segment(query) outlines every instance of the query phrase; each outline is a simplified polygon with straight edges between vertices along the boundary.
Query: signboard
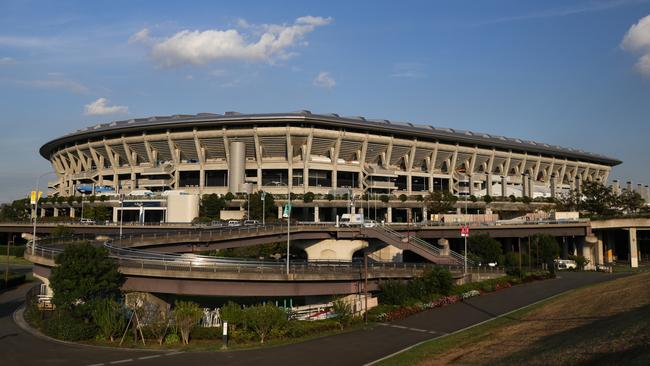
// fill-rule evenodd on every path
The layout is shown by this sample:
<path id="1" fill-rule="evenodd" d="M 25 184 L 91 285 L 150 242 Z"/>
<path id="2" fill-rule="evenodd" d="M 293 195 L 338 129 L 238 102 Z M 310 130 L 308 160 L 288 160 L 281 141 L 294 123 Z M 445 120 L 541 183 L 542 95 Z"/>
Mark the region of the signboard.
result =
<path id="1" fill-rule="evenodd" d="M 465 225 L 467 226 L 461 226 L 460 230 L 461 234 L 461 237 L 469 237 L 469 232 L 470 230 L 469 225 Z"/>
<path id="2" fill-rule="evenodd" d="M 33 205 L 35 205 L 38 200 L 42 197 L 42 191 L 31 191 L 30 194 L 30 203 Z"/>
<path id="3" fill-rule="evenodd" d="M 261 195 L 261 200 L 263 201 L 265 200 L 266 192 L 262 192 Z"/>
<path id="4" fill-rule="evenodd" d="M 283 213 L 282 217 L 284 218 L 288 218 L 290 215 L 291 209 L 292 207 L 290 203 L 286 203 L 288 204 L 285 204 Z"/>

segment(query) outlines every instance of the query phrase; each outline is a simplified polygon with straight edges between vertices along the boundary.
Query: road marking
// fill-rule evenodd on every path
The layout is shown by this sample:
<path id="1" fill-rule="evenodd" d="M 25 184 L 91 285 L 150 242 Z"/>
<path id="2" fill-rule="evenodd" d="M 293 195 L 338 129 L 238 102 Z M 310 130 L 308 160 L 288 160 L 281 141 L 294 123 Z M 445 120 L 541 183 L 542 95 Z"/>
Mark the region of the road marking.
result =
<path id="1" fill-rule="evenodd" d="M 434 340 L 443 338 L 481 325 L 492 321 L 509 315 L 518 311 L 555 298 L 574 290 L 576 289 L 570 289 L 532 303 L 515 309 L 505 313 L 497 316 L 461 329 L 455 331 L 451 333 L 444 333 L 439 336 L 424 340 L 388 355 L 376 360 L 367 363 L 363 366 L 370 366 L 412 349 L 420 345 Z M 394 326 L 386 323 L 386 326 Z"/>
<path id="2" fill-rule="evenodd" d="M 184 353 L 182 352 L 176 351 L 178 352 L 172 352 L 164 354 L 166 356 L 171 356 L 176 355 Z"/>
<path id="3" fill-rule="evenodd" d="M 380 326 L 389 327 L 400 329 L 408 330 L 417 332 L 433 334 L 447 334 L 445 333 L 432 330 L 422 329 L 403 326 L 399 325 L 383 323 L 379 323 Z"/>
<path id="4" fill-rule="evenodd" d="M 96 363 L 98 364 L 87 365 L 90 366 L 102 366 L 105 364 L 103 363 Z"/>
<path id="5" fill-rule="evenodd" d="M 126 359 L 122 360 L 114 361 L 110 362 L 110 364 L 119 364 L 124 363 L 131 362 L 134 360 L 132 359 Z"/>
<path id="6" fill-rule="evenodd" d="M 138 360 L 145 360 L 150 359 L 157 358 L 161 356 L 162 355 L 158 354 L 156 355 L 155 355 L 139 357 Z"/>

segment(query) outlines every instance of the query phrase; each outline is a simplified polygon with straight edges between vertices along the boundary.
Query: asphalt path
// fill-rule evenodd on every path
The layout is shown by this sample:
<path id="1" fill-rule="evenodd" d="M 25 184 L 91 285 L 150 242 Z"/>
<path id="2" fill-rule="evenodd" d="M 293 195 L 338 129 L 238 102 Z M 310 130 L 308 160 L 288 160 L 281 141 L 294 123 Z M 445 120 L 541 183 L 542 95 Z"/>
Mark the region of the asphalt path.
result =
<path id="1" fill-rule="evenodd" d="M 12 315 L 22 304 L 28 285 L 0 294 L 0 349 L 4 350 L 0 363 L 10 365 L 153 365 L 157 366 L 194 364 L 245 365 L 255 364 L 274 365 L 363 365 L 399 351 L 414 344 L 465 328 L 572 289 L 613 279 L 618 275 L 585 272 L 561 273 L 558 279 L 535 282 L 492 293 L 452 305 L 420 313 L 404 320 L 343 334 L 330 336 L 290 345 L 241 351 L 179 353 L 175 352 L 122 350 L 60 343 L 28 332 L 14 322 Z"/>

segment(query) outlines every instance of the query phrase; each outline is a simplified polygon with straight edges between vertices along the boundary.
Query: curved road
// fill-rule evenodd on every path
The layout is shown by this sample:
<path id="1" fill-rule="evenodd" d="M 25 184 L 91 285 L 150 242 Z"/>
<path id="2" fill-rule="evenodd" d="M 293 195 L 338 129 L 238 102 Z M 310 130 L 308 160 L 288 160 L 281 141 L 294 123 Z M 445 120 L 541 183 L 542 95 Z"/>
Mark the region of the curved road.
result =
<path id="1" fill-rule="evenodd" d="M 18 326 L 13 318 L 14 311 L 22 305 L 24 296 L 31 285 L 25 285 L 17 289 L 0 294 L 0 347 L 3 351 L 2 364 L 11 365 L 148 365 L 157 366 L 187 364 L 249 365 L 253 364 L 276 365 L 363 365 L 391 354 L 421 341 L 438 337 L 464 328 L 560 293 L 586 285 L 610 280 L 619 276 L 610 274 L 578 272 L 574 273 L 561 273 L 558 279 L 531 283 L 500 291 L 449 306 L 424 312 L 401 321 L 339 335 L 325 337 L 291 345 L 245 351 L 184 353 L 152 351 L 118 350 L 60 343 L 34 335 Z"/>

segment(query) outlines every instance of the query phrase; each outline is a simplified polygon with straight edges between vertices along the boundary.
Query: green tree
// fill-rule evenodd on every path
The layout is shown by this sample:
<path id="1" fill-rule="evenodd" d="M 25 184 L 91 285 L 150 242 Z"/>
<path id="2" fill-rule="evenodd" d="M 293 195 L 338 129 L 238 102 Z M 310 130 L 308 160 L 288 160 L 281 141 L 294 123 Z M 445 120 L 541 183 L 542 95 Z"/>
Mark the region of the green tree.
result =
<path id="1" fill-rule="evenodd" d="M 638 211 L 643 206 L 645 202 L 641 195 L 637 192 L 625 190 L 618 197 L 618 205 L 624 210 L 629 213 L 633 213 Z"/>
<path id="2" fill-rule="evenodd" d="M 276 214 L 275 200 L 272 194 L 266 192 L 264 203 L 261 198 L 263 192 L 259 191 L 249 195 L 250 205 L 250 219 L 258 220 L 262 220 L 263 212 L 266 219 L 274 219 Z M 248 201 L 244 203 L 244 207 L 248 207 Z"/>
<path id="3" fill-rule="evenodd" d="M 229 327 L 235 328 L 238 326 L 243 326 L 245 322 L 244 312 L 240 305 L 234 302 L 230 301 L 220 309 L 220 314 L 222 321 L 229 323 Z"/>
<path id="4" fill-rule="evenodd" d="M 531 238 L 533 243 L 539 248 L 539 262 L 547 265 L 552 271 L 554 267 L 553 261 L 559 256 L 560 249 L 559 245 L 557 241 L 553 236 L 546 234 L 536 234 Z"/>
<path id="5" fill-rule="evenodd" d="M 235 199 L 235 195 L 233 193 L 229 192 L 223 196 L 223 197 L 226 202 L 229 202 Z"/>
<path id="6" fill-rule="evenodd" d="M 272 330 L 279 328 L 287 322 L 287 316 L 283 309 L 271 304 L 267 304 L 259 305 L 246 308 L 244 311 L 247 327 L 257 334 L 260 340 L 260 343 L 264 343 L 265 338 L 270 334 Z"/>
<path id="7" fill-rule="evenodd" d="M 408 200 L 408 196 L 404 194 L 400 194 L 398 198 L 401 202 L 404 202 Z"/>
<path id="8" fill-rule="evenodd" d="M 484 195 L 486 196 L 483 196 L 483 201 L 487 204 L 491 203 L 492 201 L 493 203 L 493 199 L 492 196 L 488 195 Z"/>
<path id="9" fill-rule="evenodd" d="M 3 221 L 8 222 L 25 221 L 30 219 L 31 212 L 31 208 L 28 199 L 21 199 L 19 200 L 15 200 L 10 204 L 3 204 L 0 208 L 0 220 Z"/>
<path id="10" fill-rule="evenodd" d="M 496 239 L 492 238 L 486 234 L 482 234 L 480 235 L 470 236 L 468 243 L 468 251 L 479 259 L 483 263 L 489 263 L 498 262 L 499 258 L 502 254 L 502 248 L 500 243 Z"/>
<path id="11" fill-rule="evenodd" d="M 202 316 L 202 311 L 196 303 L 189 301 L 176 301 L 173 311 L 176 326 L 177 326 L 184 344 L 188 344 L 191 330 L 198 322 Z"/>
<path id="12" fill-rule="evenodd" d="M 202 198 L 200 207 L 200 211 L 199 215 L 202 217 L 206 217 L 215 220 L 219 219 L 221 210 L 226 208 L 226 199 L 216 194 L 205 194 Z"/>
<path id="13" fill-rule="evenodd" d="M 437 214 L 446 213 L 452 210 L 457 202 L 458 198 L 448 191 L 436 191 L 434 192 L 430 192 L 428 196 L 425 201 L 430 213 Z"/>
<path id="14" fill-rule="evenodd" d="M 451 274 L 448 269 L 440 267 L 435 267 L 426 270 L 423 275 L 422 278 L 424 282 L 425 288 L 428 294 L 435 294 L 448 295 L 453 287 L 453 279 Z"/>
<path id="15" fill-rule="evenodd" d="M 55 238 L 63 238 L 73 236 L 74 232 L 70 227 L 63 225 L 58 225 L 50 232 L 50 237 Z"/>
<path id="16" fill-rule="evenodd" d="M 59 308 L 66 310 L 73 310 L 79 306 L 83 306 L 99 298 L 116 298 L 120 293 L 120 286 L 122 282 L 122 276 L 118 270 L 118 266 L 116 262 L 108 257 L 108 251 L 102 247 L 95 247 L 87 243 L 68 245 L 63 252 L 55 258 L 56 267 L 53 268 L 50 278 L 50 283 L 54 292 L 53 303 Z"/>
<path id="17" fill-rule="evenodd" d="M 587 181 L 582 184 L 582 197 L 580 205 L 580 209 L 596 215 L 603 215 L 611 213 L 616 205 L 616 196 L 613 192 L 612 188 L 601 183 L 597 182 L 591 182 Z"/>

